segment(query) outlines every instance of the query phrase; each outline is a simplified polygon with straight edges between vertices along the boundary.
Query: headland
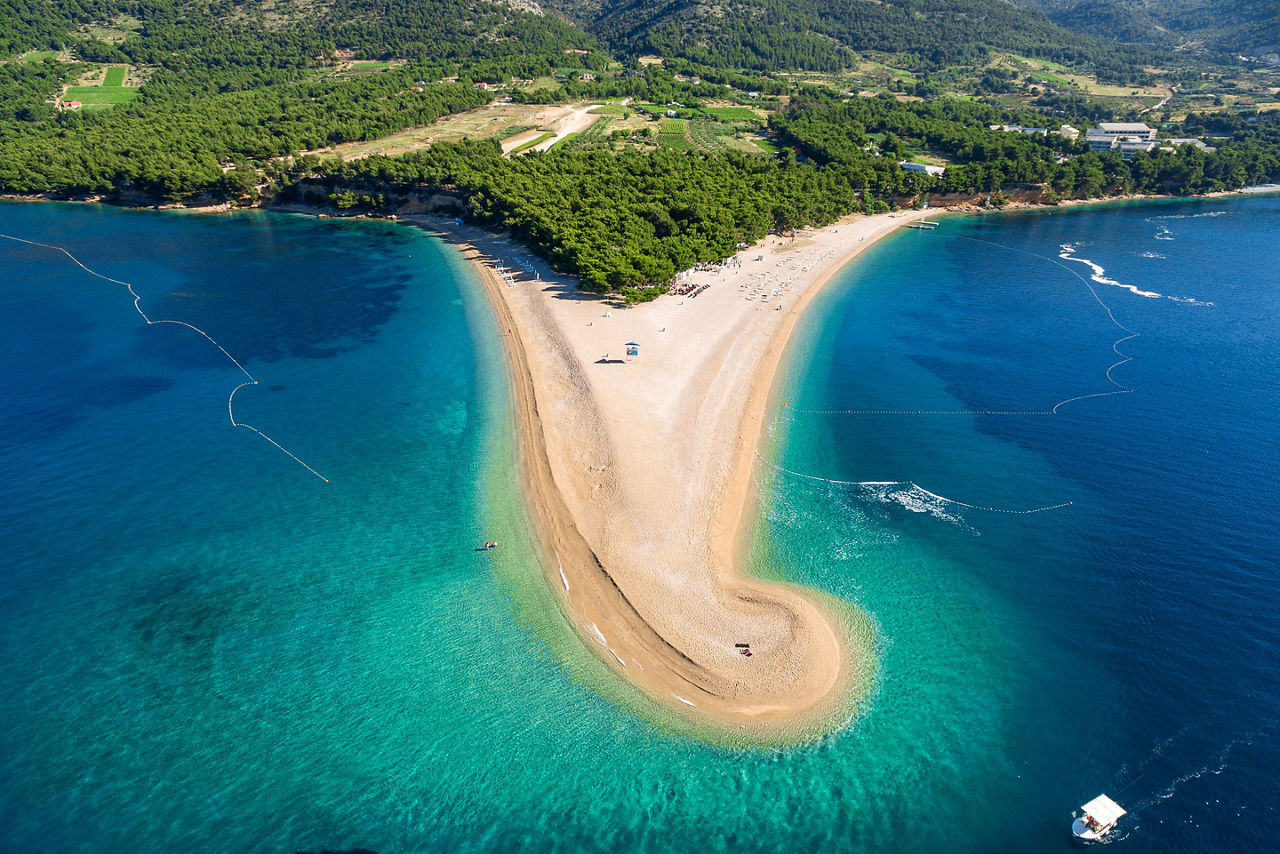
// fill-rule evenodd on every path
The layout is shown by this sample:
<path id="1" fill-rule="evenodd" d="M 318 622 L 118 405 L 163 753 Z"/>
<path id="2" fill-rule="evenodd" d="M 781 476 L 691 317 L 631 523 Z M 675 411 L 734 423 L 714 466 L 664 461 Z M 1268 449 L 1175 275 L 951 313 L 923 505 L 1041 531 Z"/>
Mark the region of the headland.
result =
<path id="1" fill-rule="evenodd" d="M 772 236 L 724 262 L 689 272 L 664 298 L 630 308 L 577 288 L 573 278 L 556 274 L 517 243 L 478 229 L 435 220 L 426 222 L 462 250 L 488 293 L 507 343 L 524 495 L 542 554 L 545 573 L 567 618 L 603 662 L 689 726 L 687 731 L 730 744 L 784 744 L 810 740 L 847 723 L 871 683 L 872 661 L 866 633 L 853 630 L 850 607 L 814 590 L 755 578 L 746 572 L 744 546 L 757 513 L 752 474 L 771 387 L 788 340 L 809 301 L 836 272 L 878 239 L 936 211 L 911 211 L 851 218 L 789 237 Z"/>

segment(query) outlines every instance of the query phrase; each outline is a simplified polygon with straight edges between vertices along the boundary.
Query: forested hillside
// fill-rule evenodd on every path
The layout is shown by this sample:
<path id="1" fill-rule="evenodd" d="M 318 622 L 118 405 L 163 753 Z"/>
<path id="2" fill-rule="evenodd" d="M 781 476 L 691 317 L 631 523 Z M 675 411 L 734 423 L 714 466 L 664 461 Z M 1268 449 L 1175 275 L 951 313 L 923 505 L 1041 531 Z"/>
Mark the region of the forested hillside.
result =
<path id="1" fill-rule="evenodd" d="M 1216 113 L 1173 118 L 1167 80 L 1144 92 L 1099 84 L 1086 70 L 1113 81 L 1147 77 L 1145 53 L 1065 31 L 1039 13 L 999 0 L 733 0 L 714 6 L 676 0 L 589 7 L 594 0 L 553 0 L 591 26 L 590 34 L 562 18 L 480 0 L 2 0 L 13 25 L 3 31 L 0 80 L 0 191 L 136 203 L 295 200 L 348 212 L 394 213 L 442 190 L 456 198 L 474 222 L 509 232 L 590 288 L 650 299 L 682 268 L 724 257 L 767 232 L 826 223 L 846 213 L 922 203 L 929 192 L 999 205 L 1013 189 L 1047 200 L 1138 192 L 1194 193 L 1280 179 L 1280 121 L 1234 91 L 1232 104 L 1195 95 Z M 1138 117 L 1158 108 L 1164 136 L 1212 136 L 1212 146 L 1171 143 L 1126 158 L 1033 126 Z M 467 129 L 388 156 L 391 135 L 430 137 L 446 116 Z M 540 125 L 544 105 L 589 121 L 561 135 Z M 488 121 L 505 110 L 523 117 L 496 132 Z M 1186 85 L 1228 85 L 1191 70 Z M 504 155 L 506 132 L 531 136 Z M 933 76 L 964 97 L 938 98 Z"/>
<path id="2" fill-rule="evenodd" d="M 9 34 L 19 50 L 61 46 L 81 61 L 130 63 L 148 74 L 136 100 L 99 113 L 56 110 L 52 102 L 60 87 L 89 66 L 52 60 L 0 63 L 0 187 L 11 192 L 106 193 L 128 189 L 172 200 L 197 192 L 232 193 L 259 181 L 248 160 L 262 160 L 341 141 L 375 137 L 486 103 L 493 96 L 474 89 L 469 81 L 548 73 L 570 49 L 582 64 L 605 62 L 590 37 L 565 22 L 481 0 L 331 0 L 312 5 L 254 0 L 240 5 L 181 0 L 85 0 L 55 0 L 49 5 L 26 7 L 26 32 Z M 366 73 L 337 63 L 338 54 L 370 60 L 397 58 Z M 462 74 L 458 84 L 437 81 Z"/>
<path id="3" fill-rule="evenodd" d="M 1127 42 L 1156 45 L 1182 45 L 1205 48 L 1230 54 L 1265 49 L 1276 50 L 1280 43 L 1280 5 L 1274 0 L 1025 0 L 1030 4 L 1044 10 L 1052 19 L 1069 28 Z"/>
<path id="4" fill-rule="evenodd" d="M 1207 192 L 1280 179 L 1280 122 L 1241 123 L 1232 119 L 1208 119 L 1197 130 L 1237 134 L 1239 139 L 1212 153 L 1188 147 L 1125 159 L 1118 153 L 1089 152 L 1086 145 L 1057 136 L 1010 133 L 987 126 L 1014 119 L 1007 111 L 967 100 L 903 103 L 888 95 L 842 101 L 812 91 L 773 116 L 770 123 L 788 148 L 777 159 L 727 153 L 717 155 L 661 149 L 648 152 L 559 147 L 543 154 L 504 159 L 496 142 L 437 145 L 428 151 L 400 157 L 374 156 L 354 162 L 303 162 L 295 175 L 338 204 L 378 212 L 394 212 L 405 192 L 416 187 L 449 189 L 465 199 L 471 220 L 509 231 L 561 270 L 577 274 L 588 289 L 619 292 L 631 299 L 652 298 L 676 271 L 733 254 L 739 241 L 755 241 L 770 231 L 825 224 L 852 211 L 887 211 L 891 205 L 918 202 L 932 192 L 1000 198 L 1009 184 L 1042 186 L 1046 199 L 1160 192 L 1173 193 Z M 953 161 L 942 178 L 898 168 L 903 152 L 923 149 L 945 155 Z"/>
<path id="5" fill-rule="evenodd" d="M 765 71 L 789 69 L 832 70 L 850 66 L 854 52 L 878 51 L 903 55 L 919 67 L 928 68 L 982 61 L 991 49 L 1008 50 L 1096 70 L 1105 78 L 1123 81 L 1140 78 L 1145 57 L 1107 41 L 1065 29 L 1035 9 L 1006 0 L 729 0 L 714 4 L 685 0 L 629 0 L 619 3 L 596 0 L 549 0 L 548 5 L 572 16 L 616 52 L 625 55 L 653 54 L 681 57 L 703 65 L 748 68 Z"/>

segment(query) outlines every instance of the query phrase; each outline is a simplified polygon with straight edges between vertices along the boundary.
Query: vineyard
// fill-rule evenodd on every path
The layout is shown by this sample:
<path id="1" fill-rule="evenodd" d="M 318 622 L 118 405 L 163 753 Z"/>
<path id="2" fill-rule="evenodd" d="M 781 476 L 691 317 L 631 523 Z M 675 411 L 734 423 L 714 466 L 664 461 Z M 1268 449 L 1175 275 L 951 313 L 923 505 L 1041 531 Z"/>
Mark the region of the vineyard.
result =
<path id="1" fill-rule="evenodd" d="M 685 151 L 703 151 L 711 153 L 722 153 L 730 149 L 721 137 L 734 135 L 734 129 L 727 125 L 714 121 L 706 115 L 698 115 L 691 119 L 667 118 L 662 120 L 657 137 L 658 144 L 671 149 Z"/>
<path id="2" fill-rule="evenodd" d="M 582 142 L 587 142 L 591 143 L 604 141 L 607 128 L 611 122 L 610 118 L 606 116 L 595 120 L 590 126 L 577 135 L 577 139 Z"/>
<path id="3" fill-rule="evenodd" d="M 715 125 L 704 117 L 698 117 L 690 122 L 691 137 L 695 145 L 704 150 L 716 153 L 727 151 L 727 147 L 717 134 L 715 129 L 723 129 L 722 125 Z"/>

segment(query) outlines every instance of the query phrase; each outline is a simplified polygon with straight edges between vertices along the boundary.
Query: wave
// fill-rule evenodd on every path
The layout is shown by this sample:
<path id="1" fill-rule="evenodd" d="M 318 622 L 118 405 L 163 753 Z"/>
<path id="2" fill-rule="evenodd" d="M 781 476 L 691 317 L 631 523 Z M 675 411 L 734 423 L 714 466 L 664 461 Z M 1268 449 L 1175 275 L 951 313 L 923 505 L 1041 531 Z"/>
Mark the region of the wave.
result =
<path id="1" fill-rule="evenodd" d="M 947 510 L 949 502 L 909 483 L 887 483 L 869 482 L 858 485 L 863 498 L 876 501 L 883 504 L 895 504 L 911 512 L 929 515 L 939 520 L 969 528 L 962 518 Z"/>
<path id="2" fill-rule="evenodd" d="M 1151 259 L 1167 259 L 1167 256 L 1163 254 L 1150 251 L 1145 251 L 1138 254 L 1141 257 Z"/>
<path id="3" fill-rule="evenodd" d="M 1214 218 L 1225 215 L 1229 215 L 1233 212 L 1225 210 L 1212 211 L 1184 214 L 1159 215 L 1147 218 L 1146 221 L 1152 223 L 1163 220 L 1176 220 L 1206 218 Z"/>
<path id="4" fill-rule="evenodd" d="M 1136 295 L 1148 298 L 1159 298 L 1164 296 L 1158 292 L 1143 290 L 1137 286 L 1124 283 L 1106 276 L 1106 269 L 1090 259 L 1078 257 L 1072 254 L 1080 247 L 1076 244 L 1061 244 L 1059 257 L 1064 260 L 1081 263 L 1089 267 L 1092 271 L 1091 280 L 1101 284 L 1118 287 L 1128 290 Z"/>

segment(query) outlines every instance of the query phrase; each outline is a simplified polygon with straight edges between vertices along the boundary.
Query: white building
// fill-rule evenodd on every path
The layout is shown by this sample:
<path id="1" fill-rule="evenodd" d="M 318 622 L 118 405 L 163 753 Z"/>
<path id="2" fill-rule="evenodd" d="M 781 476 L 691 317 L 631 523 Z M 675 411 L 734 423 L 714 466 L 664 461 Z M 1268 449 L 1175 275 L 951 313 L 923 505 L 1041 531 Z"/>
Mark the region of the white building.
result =
<path id="1" fill-rule="evenodd" d="M 945 167 L 933 165 L 916 163 L 904 161 L 900 161 L 897 165 L 905 171 L 923 172 L 933 176 L 942 176 L 945 171 Z"/>
<path id="2" fill-rule="evenodd" d="M 1088 136 L 1105 136 L 1114 138 L 1125 137 L 1135 137 L 1150 140 L 1156 139 L 1156 130 L 1140 122 L 1133 123 L 1119 122 L 1102 122 L 1098 126 L 1089 129 Z"/>
<path id="3" fill-rule="evenodd" d="M 1141 152 L 1148 153 L 1155 149 L 1157 143 L 1153 140 L 1127 139 L 1123 139 L 1115 142 L 1115 147 L 1125 159 L 1129 159 L 1136 153 Z"/>
<path id="4" fill-rule="evenodd" d="M 1159 141 L 1161 150 L 1173 150 L 1183 145 L 1191 145 L 1208 153 L 1216 151 L 1216 148 L 1208 145 L 1200 139 L 1194 138 L 1172 138 Z"/>
<path id="5" fill-rule="evenodd" d="M 1030 135 L 1046 135 L 1049 130 L 1045 127 L 1027 127 L 1019 125 L 994 125 L 989 125 L 989 129 L 1007 132 L 1018 132 Z"/>
<path id="6" fill-rule="evenodd" d="M 1103 122 L 1087 131 L 1086 140 L 1091 150 L 1096 151 L 1115 150 L 1130 153 L 1134 150 L 1150 150 L 1150 148 L 1142 149 L 1135 145 L 1127 145 L 1131 143 L 1155 143 L 1156 131 L 1143 123 Z M 1121 147 L 1125 143 L 1128 147 Z"/>

